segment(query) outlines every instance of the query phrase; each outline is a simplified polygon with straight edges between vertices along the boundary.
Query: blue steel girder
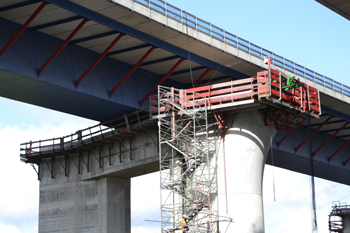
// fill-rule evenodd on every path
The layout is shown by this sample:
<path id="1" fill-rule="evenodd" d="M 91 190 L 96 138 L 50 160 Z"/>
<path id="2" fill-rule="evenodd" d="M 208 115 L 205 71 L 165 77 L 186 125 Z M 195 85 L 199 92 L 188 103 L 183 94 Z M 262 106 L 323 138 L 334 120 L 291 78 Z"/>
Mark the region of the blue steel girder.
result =
<path id="1" fill-rule="evenodd" d="M 138 74 L 138 77 L 151 77 L 147 86 L 144 82 L 137 89 L 137 94 L 130 98 L 121 98 L 123 95 L 127 96 L 131 94 L 128 90 L 133 82 L 129 82 L 124 91 L 118 90 L 119 95 L 111 97 L 106 95 L 120 77 L 115 77 L 114 81 L 102 80 L 98 84 L 93 80 L 82 85 L 77 89 L 72 88 L 71 84 L 83 73 L 82 63 L 92 63 L 85 60 L 95 60 L 97 53 L 81 48 L 79 49 L 84 52 L 80 55 L 75 53 L 77 49 L 73 44 L 109 35 L 124 32 L 128 35 L 146 42 L 142 47 L 149 47 L 153 45 L 174 53 L 178 57 L 188 57 L 188 52 L 184 50 L 158 39 L 124 25 L 72 2 L 63 0 L 49 0 L 48 3 L 53 3 L 58 6 L 77 14 L 74 18 L 69 18 L 65 20 L 70 20 L 78 18 L 84 18 L 91 19 L 106 26 L 109 26 L 113 31 L 102 34 L 76 40 L 71 42 L 69 48 L 63 50 L 53 62 L 53 67 L 48 66 L 40 75 L 40 81 L 46 82 L 49 85 L 57 85 L 63 88 L 69 88 L 64 91 L 76 91 L 88 94 L 94 93 L 95 97 L 104 99 L 125 106 L 125 108 L 113 108 L 122 111 L 129 111 L 126 109 L 134 108 L 139 109 L 144 107 L 148 104 L 140 105 L 139 101 L 145 93 L 147 93 L 161 77 L 153 73 L 139 69 L 141 73 L 148 73 L 142 75 Z M 0 66 L 6 74 L 5 77 L 9 77 L 8 71 L 24 76 L 21 78 L 37 78 L 39 77 L 36 71 L 47 59 L 54 52 L 51 48 L 56 48 L 62 43 L 61 40 L 34 30 L 25 30 L 26 38 L 20 38 L 15 43 L 15 47 L 22 43 L 26 44 L 25 50 L 13 52 L 17 48 L 11 48 L 12 54 L 7 54 L 3 60 L 12 60 L 7 57 L 14 57 L 27 53 L 26 58 L 31 57 L 33 62 L 28 62 L 24 65 L 17 61 L 12 63 L 22 66 L 18 71 L 4 66 Z M 68 107 L 63 107 L 61 103 L 54 104 L 39 100 L 44 97 L 34 94 L 28 98 L 18 97 L 4 94 L 3 97 L 6 97 L 69 113 L 86 117 L 97 120 L 104 120 L 113 115 L 111 111 L 103 111 L 107 113 L 102 115 L 88 113 L 87 108 L 81 111 L 76 109 L 73 110 L 74 102 L 81 98 L 71 98 L 71 105 L 66 101 Z M 221 66 L 216 63 L 192 54 L 190 60 L 205 64 L 216 69 Z M 229 73 L 238 77 L 247 77 L 240 73 L 222 66 L 219 71 Z M 111 74 L 123 75 L 124 69 L 115 71 L 110 74 L 102 74 L 103 78 L 108 79 L 112 79 Z M 184 85 L 172 80 L 168 80 L 163 84 L 180 88 Z M 38 29 L 61 23 L 64 21 L 57 21 L 31 28 Z M 123 50 L 116 50 L 114 54 L 130 51 L 130 48 Z M 4 35 L 2 45 L 7 39 L 5 37 L 15 33 L 10 32 Z M 52 86 L 46 88 L 52 95 L 59 94 L 51 90 Z M 16 25 L 13 28 L 14 32 L 17 24 L 3 19 L 6 23 Z M 125 63 L 122 67 L 129 70 L 131 66 Z M 41 38 L 46 37 L 42 42 L 36 38 L 39 34 Z M 63 79 L 59 78 L 54 79 L 52 76 L 59 77 L 61 73 L 64 77 Z M 77 93 L 66 94 L 65 97 L 73 96 Z M 104 63 L 120 63 L 113 60 Z M 72 58 L 76 61 L 73 64 L 69 62 Z M 15 4 L 13 8 L 23 6 Z M 103 73 L 110 69 L 103 68 Z M 62 74 L 66 71 L 70 71 L 70 73 Z M 23 5 L 29 5 L 28 1 Z M 32 2 L 30 4 L 36 3 L 41 1 Z M 59 98 L 57 95 L 53 100 Z M 57 67 L 58 63 L 62 67 Z M 39 47 L 45 47 L 41 50 Z M 35 81 L 36 85 L 40 83 Z M 101 89 L 103 85 L 105 90 Z M 95 101 L 89 100 L 90 103 Z M 86 55 L 86 53 L 90 54 L 94 55 Z M 30 63 L 31 67 L 27 67 Z M 35 69 L 35 73 L 31 72 Z"/>
<path id="2" fill-rule="evenodd" d="M 208 68 L 204 66 L 199 66 L 201 67 L 197 67 L 190 69 L 194 72 L 195 71 L 201 70 L 204 70 Z M 182 70 L 174 72 L 172 75 L 184 74 L 185 73 L 189 72 L 189 70 L 185 69 L 187 70 Z"/>
<path id="3" fill-rule="evenodd" d="M 123 113 L 145 108 L 147 104 L 141 105 L 138 101 L 161 79 L 160 75 L 139 68 L 133 74 L 114 95 L 110 98 L 108 92 L 134 66 L 108 57 L 104 58 L 94 70 L 90 73 L 91 77 L 83 81 L 76 90 L 74 83 L 101 54 L 74 44 L 65 48 L 39 76 L 37 70 L 53 53 L 62 44 L 62 40 L 38 31 L 31 31 L 27 29 L 21 35 L 0 59 L 0 96 L 83 117 L 100 121 L 108 120 Z M 17 32 L 21 25 L 0 17 L 0 48 L 6 44 L 13 35 Z M 163 85 L 185 88 L 181 83 L 168 79 Z"/>
<path id="4" fill-rule="evenodd" d="M 341 138 L 345 138 L 350 137 L 350 134 L 346 134 L 346 135 L 337 136 L 336 139 Z M 344 128 L 344 130 L 345 130 L 345 129 Z"/>
<path id="5" fill-rule="evenodd" d="M 168 57 L 159 59 L 146 62 L 144 62 L 140 65 L 141 67 L 144 66 L 151 65 L 167 61 L 178 59 L 179 57 L 175 55 L 175 56 Z M 174 71 L 173 75 L 175 73 Z"/>
<path id="6" fill-rule="evenodd" d="M 342 120 L 336 120 L 327 122 L 326 125 L 332 125 L 345 122 L 345 121 L 341 119 Z M 315 124 L 311 124 L 311 127 L 317 127 L 321 125 L 323 123 L 319 123 Z M 324 110 L 323 107 L 322 110 Z"/>
<path id="7" fill-rule="evenodd" d="M 30 30 L 35 31 L 33 30 L 38 30 L 50 27 L 55 26 L 66 23 L 78 20 L 80 20 L 83 18 L 80 16 L 74 16 L 69 18 L 68 18 L 60 20 L 59 20 L 44 24 L 35 26 L 34 27 L 30 27 Z"/>
<path id="8" fill-rule="evenodd" d="M 151 45 L 147 44 L 143 44 L 141 45 L 135 46 L 123 49 L 113 51 L 108 53 L 107 56 L 112 56 L 118 54 L 132 51 L 145 48 L 151 47 Z"/>
<path id="9" fill-rule="evenodd" d="M 114 20 L 91 10 L 69 1 L 63 0 L 46 0 L 49 2 L 67 10 L 70 11 L 101 24 L 116 30 L 120 32 L 145 42 L 151 45 L 177 55 L 186 59 L 190 59 L 195 62 L 204 66 L 220 72 L 235 78 L 238 79 L 249 77 L 248 76 L 236 71 L 220 65 L 214 62 L 183 49 L 147 34 L 128 26 Z"/>
<path id="10" fill-rule="evenodd" d="M 285 142 L 278 146 L 277 142 L 287 135 L 289 131 L 283 131 L 285 130 L 278 131 L 273 141 L 273 165 L 280 167 L 310 175 L 311 174 L 310 159 L 310 144 L 308 142 L 296 152 L 294 148 L 302 142 L 308 134 L 308 127 L 298 127 L 285 141 Z M 326 179 L 350 185 L 350 174 L 349 165 L 344 167 L 343 162 L 349 158 L 349 146 L 340 151 L 330 162 L 328 158 L 347 142 L 347 140 L 339 139 L 333 139 L 318 152 L 317 156 L 313 157 L 315 173 L 315 176 Z M 318 132 L 312 137 L 312 146 L 313 150 L 318 148 L 331 137 L 331 135 Z M 268 164 L 272 164 L 271 151 L 266 163 Z"/>
<path id="11" fill-rule="evenodd" d="M 331 116 L 336 117 L 341 119 L 339 120 L 333 121 L 325 123 L 324 125 L 329 125 L 333 124 L 344 123 L 350 120 L 350 116 L 347 115 L 337 111 L 325 106 L 321 105 L 322 110 L 323 112 L 321 116 L 327 121 L 325 117 L 327 116 Z M 323 130 L 318 131 L 318 133 L 326 133 L 336 131 L 338 130 L 338 128 L 334 128 L 334 129 L 325 130 L 321 131 Z M 313 124 L 309 125 L 312 127 L 319 126 L 320 126 L 324 123 L 319 123 L 317 124 Z M 335 139 L 346 137 L 348 136 L 346 135 L 341 136 L 335 137 Z M 344 130 L 350 129 L 350 127 L 346 128 L 341 129 Z M 331 137 L 330 134 L 329 137 Z M 315 130 L 314 128 L 313 131 Z M 306 138 L 308 138 L 307 136 Z"/>
<path id="12" fill-rule="evenodd" d="M 78 39 L 73 40 L 68 44 L 75 44 L 84 42 L 105 37 L 118 34 L 119 33 L 121 32 L 119 32 L 114 30 L 112 31 L 111 31 L 95 35 L 91 36 Z"/>
<path id="13" fill-rule="evenodd" d="M 214 80 L 216 84 L 218 81 L 223 81 L 229 79 L 235 80 L 235 79 L 229 76 L 225 75 L 226 76 L 219 77 Z M 208 81 L 210 80 L 204 80 L 200 81 L 197 85 L 199 84 L 200 85 L 208 85 Z"/>
<path id="14" fill-rule="evenodd" d="M 26 1 L 22 2 L 7 6 L 0 8 L 0 12 L 11 10 L 17 8 L 26 6 L 34 4 L 40 2 L 42 2 L 42 0 L 32 0 L 30 1 Z"/>
<path id="15" fill-rule="evenodd" d="M 335 127 L 334 129 L 327 130 L 323 130 L 319 132 L 326 133 L 337 131 L 337 130 Z M 347 127 L 342 130 L 344 131 L 345 130 L 349 130 L 350 128 L 350 127 Z M 341 137 L 339 136 L 335 138 Z"/>

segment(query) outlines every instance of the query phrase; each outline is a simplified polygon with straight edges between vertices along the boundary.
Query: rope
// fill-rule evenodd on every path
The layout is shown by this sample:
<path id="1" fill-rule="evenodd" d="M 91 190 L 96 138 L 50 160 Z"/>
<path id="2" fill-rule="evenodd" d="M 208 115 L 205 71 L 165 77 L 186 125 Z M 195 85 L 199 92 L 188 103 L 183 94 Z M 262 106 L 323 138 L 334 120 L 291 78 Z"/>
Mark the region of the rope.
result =
<path id="1" fill-rule="evenodd" d="M 308 113 L 308 135 L 310 139 L 309 140 L 309 145 L 310 165 L 311 170 L 310 183 L 311 198 L 312 212 L 312 230 L 313 232 L 317 232 L 318 230 L 317 224 L 316 209 L 316 203 L 315 190 L 314 171 L 313 161 L 312 144 L 311 125 L 310 110 L 309 108 Z M 309 106 L 309 96 L 307 96 L 307 103 Z"/>
<path id="2" fill-rule="evenodd" d="M 273 188 L 274 202 L 276 202 L 275 193 L 275 184 L 274 169 L 273 155 L 272 140 L 272 135 L 271 138 L 271 150 L 272 164 L 273 182 Z"/>

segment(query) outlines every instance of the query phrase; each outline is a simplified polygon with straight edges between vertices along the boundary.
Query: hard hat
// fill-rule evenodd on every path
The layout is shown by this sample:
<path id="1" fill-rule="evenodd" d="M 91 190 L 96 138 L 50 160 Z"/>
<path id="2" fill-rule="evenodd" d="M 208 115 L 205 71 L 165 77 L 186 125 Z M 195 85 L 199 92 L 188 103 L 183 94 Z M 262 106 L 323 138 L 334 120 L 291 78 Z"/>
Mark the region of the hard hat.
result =
<path id="1" fill-rule="evenodd" d="M 183 215 L 183 218 L 187 218 L 187 216 L 185 215 Z"/>

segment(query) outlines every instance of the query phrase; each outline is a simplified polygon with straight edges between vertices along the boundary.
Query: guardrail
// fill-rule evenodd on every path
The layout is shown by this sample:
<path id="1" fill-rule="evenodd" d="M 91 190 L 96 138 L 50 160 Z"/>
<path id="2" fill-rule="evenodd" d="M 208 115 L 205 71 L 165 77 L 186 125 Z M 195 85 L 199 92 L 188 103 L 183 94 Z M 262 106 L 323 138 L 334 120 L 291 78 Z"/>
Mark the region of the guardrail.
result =
<path id="1" fill-rule="evenodd" d="M 124 114 L 123 116 L 96 125 L 85 129 L 80 130 L 70 135 L 57 138 L 54 138 L 36 141 L 32 141 L 20 144 L 21 157 L 26 161 L 27 156 L 67 150 L 75 148 L 78 146 L 86 144 L 103 139 L 106 137 L 117 135 L 121 132 L 125 134 L 132 131 L 135 128 L 142 128 L 145 124 L 149 124 L 149 117 L 147 113 L 148 109 L 142 109 L 142 110 L 128 114 L 129 115 Z"/>
<path id="2" fill-rule="evenodd" d="M 273 59 L 272 64 L 297 75 L 303 76 L 308 79 L 345 95 L 350 96 L 350 87 L 336 81 L 330 78 L 320 74 L 272 52 L 241 38 L 203 20 L 164 1 L 160 0 L 132 0 L 133 2 L 137 2 L 161 13 L 164 15 L 195 29 L 213 37 L 250 54 L 257 57 L 262 58 L 269 56 Z"/>

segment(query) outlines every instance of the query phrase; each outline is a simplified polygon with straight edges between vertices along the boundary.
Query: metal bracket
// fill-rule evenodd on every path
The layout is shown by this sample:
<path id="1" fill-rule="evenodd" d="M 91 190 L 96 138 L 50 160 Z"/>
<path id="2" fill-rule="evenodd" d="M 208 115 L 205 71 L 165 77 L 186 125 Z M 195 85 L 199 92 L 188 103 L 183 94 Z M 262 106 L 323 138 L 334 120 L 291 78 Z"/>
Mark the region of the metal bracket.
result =
<path id="1" fill-rule="evenodd" d="M 46 164 L 51 173 L 51 178 L 54 178 L 54 165 L 53 167 L 54 163 L 54 157 L 52 157 L 51 160 L 51 169 L 50 166 L 46 161 Z"/>
<path id="2" fill-rule="evenodd" d="M 64 165 L 62 162 L 62 159 L 59 160 L 61 165 L 63 168 L 65 172 L 65 176 L 68 177 L 69 173 L 69 157 L 66 155 L 64 159 L 65 161 Z"/>

